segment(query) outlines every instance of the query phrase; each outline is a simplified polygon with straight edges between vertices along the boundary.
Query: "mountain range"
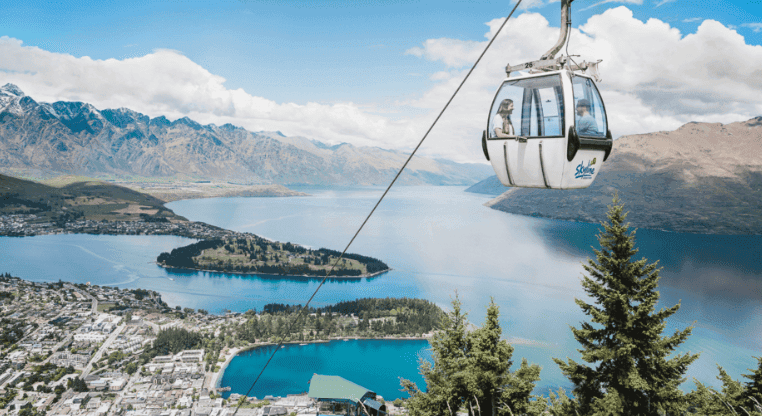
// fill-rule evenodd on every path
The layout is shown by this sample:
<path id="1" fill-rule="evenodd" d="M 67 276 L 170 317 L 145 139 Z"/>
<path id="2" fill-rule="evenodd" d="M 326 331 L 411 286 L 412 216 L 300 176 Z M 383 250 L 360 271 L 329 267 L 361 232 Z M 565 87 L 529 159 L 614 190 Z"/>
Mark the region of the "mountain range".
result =
<path id="1" fill-rule="evenodd" d="M 330 145 L 303 137 L 287 137 L 279 132 L 253 132 L 228 124 L 217 126 L 213 124 L 203 125 L 187 117 L 171 121 L 163 116 L 153 118 L 126 108 L 98 110 L 93 105 L 81 102 L 38 103 L 11 83 L 0 88 L 0 171 L 18 176 L 22 174 L 41 176 L 68 174 L 92 176 L 160 178 L 187 180 L 219 180 L 245 184 L 371 185 L 387 185 L 409 155 L 402 152 L 372 147 L 359 147 L 345 143 Z M 492 170 L 485 164 L 460 164 L 445 160 L 414 157 L 399 180 L 399 184 L 470 185 L 488 176 Z"/>
<path id="2" fill-rule="evenodd" d="M 558 190 L 505 188 L 500 185 L 497 177 L 493 176 L 470 187 L 468 191 L 500 195 L 485 205 L 510 213 L 584 222 L 603 222 L 614 193 L 618 193 L 629 214 L 627 218 L 634 227 L 703 234 L 762 234 L 762 118 L 757 117 L 747 121 L 727 124 L 690 122 L 675 130 L 621 137 L 615 141 L 610 158 L 605 162 L 595 181 L 589 188 L 578 190 Z"/>

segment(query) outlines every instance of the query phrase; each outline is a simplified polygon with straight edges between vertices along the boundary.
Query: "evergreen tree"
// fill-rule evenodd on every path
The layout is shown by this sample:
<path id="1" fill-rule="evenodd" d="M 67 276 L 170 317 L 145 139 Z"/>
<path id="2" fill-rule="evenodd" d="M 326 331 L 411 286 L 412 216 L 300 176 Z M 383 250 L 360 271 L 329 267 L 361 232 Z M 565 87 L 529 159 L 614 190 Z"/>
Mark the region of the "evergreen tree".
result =
<path id="1" fill-rule="evenodd" d="M 748 369 L 753 373 L 749 374 L 742 374 L 743 377 L 750 380 L 744 384 L 744 407 L 750 411 L 755 411 L 762 415 L 762 357 L 755 357 L 758 362 L 758 366 L 756 370 Z"/>
<path id="2" fill-rule="evenodd" d="M 753 381 L 745 383 L 732 379 L 722 367 L 718 366 L 719 374 L 718 378 L 722 383 L 722 389 L 718 391 L 701 383 L 694 379 L 697 388 L 688 394 L 688 400 L 691 406 L 689 409 L 692 414 L 703 415 L 724 415 L 733 416 L 737 415 L 752 416 L 762 416 L 762 402 L 758 393 L 754 394 L 762 379 L 762 359 L 757 358 L 760 362 L 760 366 L 756 371 L 749 369 L 752 374 L 742 376 Z"/>
<path id="3" fill-rule="evenodd" d="M 722 388 L 720 393 L 714 393 L 715 396 L 726 409 L 729 409 L 733 412 L 741 412 L 740 406 L 742 403 L 744 392 L 743 386 L 739 381 L 732 379 L 728 373 L 720 366 L 718 365 L 719 376 L 717 377 L 722 383 Z"/>
<path id="4" fill-rule="evenodd" d="M 656 289 L 660 278 L 656 263 L 648 264 L 647 259 L 633 261 L 632 257 L 639 251 L 635 247 L 635 231 L 630 232 L 620 199 L 616 195 L 607 215 L 609 221 L 602 224 L 604 229 L 598 236 L 600 250 L 594 250 L 596 260 L 589 259 L 584 268 L 589 275 L 583 277 L 582 285 L 593 300 L 593 305 L 576 298 L 577 303 L 592 322 L 583 322 L 580 328 L 572 328 L 573 335 L 581 345 L 582 360 L 591 365 L 568 360 L 553 359 L 574 385 L 574 406 L 579 414 L 589 415 L 604 414 L 641 415 L 678 414 L 687 406 L 678 387 L 688 366 L 699 355 L 681 354 L 669 358 L 675 349 L 687 339 L 693 327 L 662 337 L 667 319 L 679 309 L 679 304 L 656 312 L 655 307 L 660 295 Z"/>
<path id="5" fill-rule="evenodd" d="M 498 320 L 498 306 L 491 300 L 484 325 L 467 336 L 468 356 L 467 362 L 469 371 L 468 387 L 470 395 L 474 398 L 476 408 L 483 416 L 496 415 L 497 406 L 501 388 L 507 381 L 512 360 L 513 347 L 504 340 L 500 340 L 501 330 Z"/>
<path id="6" fill-rule="evenodd" d="M 743 388 L 740 382 L 732 379 L 722 367 L 718 366 L 719 374 L 718 379 L 722 381 L 722 388 L 719 392 L 712 387 L 708 387 L 694 379 L 697 388 L 691 392 L 686 396 L 690 405 L 689 409 L 691 413 L 704 416 L 734 415 L 743 414 L 739 405 L 743 395 Z"/>
<path id="7" fill-rule="evenodd" d="M 694 379 L 694 383 L 696 384 L 696 389 L 690 392 L 687 396 L 688 401 L 690 404 L 689 410 L 691 414 L 710 416 L 732 414 L 726 404 L 719 395 L 717 391 Z"/>
<path id="8" fill-rule="evenodd" d="M 501 416 L 508 415 L 512 416 L 519 415 L 540 415 L 545 414 L 548 404 L 546 399 L 532 395 L 536 382 L 540 380 L 540 374 L 541 368 L 536 364 L 529 365 L 526 359 L 523 357 L 520 368 L 509 374 L 506 382 L 501 390 L 501 394 L 499 398 L 499 413 Z"/>
<path id="9" fill-rule="evenodd" d="M 465 363 L 467 349 L 466 334 L 466 314 L 461 313 L 461 304 L 457 297 L 452 302 L 453 310 L 443 317 L 441 325 L 442 330 L 436 333 L 431 341 L 434 365 L 427 361 L 421 362 L 420 371 L 423 376 L 427 386 L 427 392 L 420 391 L 414 383 L 408 380 L 401 380 L 401 384 L 411 397 L 408 401 L 407 406 L 411 416 L 455 415 L 463 401 L 465 389 Z"/>
<path id="10" fill-rule="evenodd" d="M 506 341 L 500 339 L 502 334 L 498 319 L 499 312 L 494 300 L 490 303 L 484 325 L 468 334 L 466 315 L 461 313 L 461 305 L 457 298 L 453 302 L 453 311 L 447 314 L 441 325 L 442 329 L 432 338 L 433 363 L 423 362 L 420 368 L 428 389 L 423 393 L 411 381 L 403 380 L 402 385 L 411 396 L 406 406 L 411 416 L 444 415 L 453 415 L 462 407 L 471 415 L 492 416 L 501 415 L 538 414 L 545 408 L 545 400 L 531 401 L 534 384 L 539 378 L 540 368 L 536 365 L 529 366 L 525 359 L 520 369 L 514 373 L 510 372 L 513 349 Z"/>

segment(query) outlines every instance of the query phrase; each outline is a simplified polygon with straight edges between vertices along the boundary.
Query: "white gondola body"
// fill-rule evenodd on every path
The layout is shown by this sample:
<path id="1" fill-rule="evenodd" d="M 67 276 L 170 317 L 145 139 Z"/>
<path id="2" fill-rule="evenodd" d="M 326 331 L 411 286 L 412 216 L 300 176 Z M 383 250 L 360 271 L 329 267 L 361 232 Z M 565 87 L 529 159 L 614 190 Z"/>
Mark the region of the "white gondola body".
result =
<path id="1" fill-rule="evenodd" d="M 584 142 L 569 161 L 567 155 L 569 143 L 570 127 L 575 126 L 575 98 L 571 75 L 567 69 L 506 79 L 497 92 L 494 98 L 486 132 L 483 138 L 487 155 L 501 183 L 506 186 L 517 187 L 564 189 L 576 189 L 589 187 L 597 176 L 610 150 L 611 137 L 607 130 L 605 109 L 596 89 L 576 93 L 579 97 L 591 94 L 597 96 L 598 127 L 604 129 L 604 134 L 594 138 L 580 138 Z M 501 97 L 501 92 L 507 84 L 516 82 L 535 83 L 541 86 L 550 80 L 554 82 L 552 87 L 536 88 L 518 100 L 514 100 L 520 111 L 535 108 L 540 115 L 521 117 L 522 126 L 514 126 L 516 138 L 497 138 L 491 130 L 497 107 L 505 96 Z M 584 78 L 586 86 L 593 82 L 588 77 L 577 73 L 572 76 Z M 530 97 L 536 93 L 535 100 Z"/>

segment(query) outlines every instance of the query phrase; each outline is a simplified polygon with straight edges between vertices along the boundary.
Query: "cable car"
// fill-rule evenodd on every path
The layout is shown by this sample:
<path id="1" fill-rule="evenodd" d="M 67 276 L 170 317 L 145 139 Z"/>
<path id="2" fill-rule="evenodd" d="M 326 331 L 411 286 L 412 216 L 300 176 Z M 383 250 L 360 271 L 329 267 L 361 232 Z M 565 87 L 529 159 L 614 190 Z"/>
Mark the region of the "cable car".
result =
<path id="1" fill-rule="evenodd" d="M 562 0 L 562 31 L 558 43 L 539 60 L 506 68 L 507 77 L 497 90 L 490 109 L 487 127 L 482 136 L 482 145 L 485 156 L 491 163 L 502 184 L 511 187 L 566 189 L 586 188 L 592 184 L 610 153 L 613 143 L 604 104 L 594 80 L 600 81 L 597 66 L 599 62 L 575 64 L 568 56 L 553 58 L 567 40 L 571 23 L 568 17 L 570 0 Z M 528 74 L 512 76 L 518 70 L 529 70 Z"/>

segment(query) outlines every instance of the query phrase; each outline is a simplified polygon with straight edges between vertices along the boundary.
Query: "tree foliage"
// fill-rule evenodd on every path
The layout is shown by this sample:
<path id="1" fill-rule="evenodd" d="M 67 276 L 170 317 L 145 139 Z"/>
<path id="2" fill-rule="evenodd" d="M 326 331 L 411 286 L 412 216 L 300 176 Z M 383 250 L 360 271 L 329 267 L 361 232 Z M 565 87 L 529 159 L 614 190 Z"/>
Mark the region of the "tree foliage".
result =
<path id="1" fill-rule="evenodd" d="M 406 405 L 411 416 L 453 415 L 462 408 L 472 415 L 496 415 L 539 414 L 545 407 L 544 399 L 533 400 L 531 393 L 539 377 L 540 369 L 537 365 L 529 366 L 525 359 L 517 372 L 511 372 L 513 347 L 500 338 L 502 333 L 498 320 L 499 311 L 494 301 L 489 304 L 485 324 L 480 328 L 468 333 L 466 315 L 461 312 L 461 305 L 457 297 L 453 302 L 453 310 L 443 318 L 441 331 L 437 332 L 431 341 L 433 353 L 433 363 L 422 362 L 420 369 L 426 383 L 426 392 L 422 391 L 410 380 L 401 380 L 402 386 L 411 396 Z"/>
<path id="2" fill-rule="evenodd" d="M 688 394 L 688 400 L 690 404 L 689 413 L 699 415 L 726 415 L 730 416 L 737 415 L 762 416 L 762 400 L 759 396 L 760 378 L 762 374 L 762 359 L 755 357 L 759 362 L 759 367 L 755 370 L 750 368 L 751 374 L 741 375 L 751 381 L 744 383 L 733 379 L 722 367 L 718 366 L 719 374 L 717 378 L 722 384 L 719 390 L 708 386 L 694 379 L 697 388 Z"/>
<path id="3" fill-rule="evenodd" d="M 183 350 L 190 349 L 196 349 L 201 345 L 202 339 L 201 335 L 195 332 L 191 332 L 181 328 L 171 328 L 160 331 L 157 335 L 149 352 L 150 356 L 175 354 Z"/>
<path id="4" fill-rule="evenodd" d="M 744 383 L 744 398 L 743 403 L 747 409 L 753 409 L 762 415 L 762 357 L 755 357 L 758 362 L 758 367 L 755 369 L 748 369 L 752 373 L 741 375 L 745 378 L 750 381 Z"/>
<path id="5" fill-rule="evenodd" d="M 183 268 L 194 268 L 196 265 L 193 258 L 200 255 L 206 249 L 221 247 L 224 243 L 224 241 L 220 239 L 210 239 L 208 240 L 202 240 L 184 247 L 175 248 L 168 253 L 166 252 L 161 253 L 157 258 L 157 262 L 168 267 Z"/>
<path id="6" fill-rule="evenodd" d="M 359 336 L 363 337 L 417 335 L 430 332 L 437 328 L 444 313 L 439 307 L 427 300 L 403 298 L 364 298 L 319 308 L 307 307 L 306 314 L 294 320 L 303 306 L 273 303 L 265 305 L 259 315 L 254 310 L 244 313 L 248 320 L 235 329 L 237 338 L 250 342 L 265 339 L 287 338 L 294 340 L 322 339 L 345 336 Z M 289 332 L 289 322 L 293 322 Z"/>
<path id="7" fill-rule="evenodd" d="M 230 237 L 204 240 L 160 254 L 157 258 L 158 263 L 167 267 L 178 268 L 211 270 L 225 272 L 269 274 L 275 275 L 314 276 L 325 276 L 328 269 L 319 266 L 329 266 L 343 253 L 325 248 L 314 250 L 290 243 L 271 242 L 255 235 L 249 235 L 245 237 Z M 363 271 L 355 267 L 347 267 L 347 258 L 356 261 L 370 274 L 386 271 L 390 268 L 382 261 L 371 257 L 350 253 L 343 254 L 344 261 L 330 273 L 335 277 L 354 277 L 363 275 Z M 214 254 L 207 258 L 204 252 L 221 248 L 225 251 L 218 256 Z"/>
<path id="8" fill-rule="evenodd" d="M 610 414 L 639 415 L 679 414 L 688 406 L 679 388 L 689 364 L 699 355 L 678 354 L 670 358 L 677 347 L 685 341 L 692 331 L 691 327 L 667 336 L 662 336 L 666 326 L 666 320 L 679 309 L 679 304 L 666 309 L 654 310 L 660 295 L 656 289 L 660 278 L 657 263 L 648 264 L 648 259 L 632 260 L 638 251 L 635 247 L 635 232 L 631 231 L 617 195 L 608 211 L 608 222 L 603 224 L 604 230 L 597 236 L 601 249 L 594 250 L 596 260 L 589 259 L 584 268 L 588 275 L 583 277 L 582 285 L 593 300 L 593 305 L 576 298 L 576 302 L 591 320 L 572 330 L 574 337 L 581 345 L 582 360 L 589 365 L 571 360 L 554 359 L 568 379 L 574 384 L 574 400 L 569 403 L 570 409 L 585 415 L 606 415 Z"/>
<path id="9" fill-rule="evenodd" d="M 75 379 L 70 379 L 67 381 L 68 387 L 73 389 L 76 392 L 85 392 L 89 391 L 89 390 L 85 381 L 78 377 L 73 378 Z"/>

